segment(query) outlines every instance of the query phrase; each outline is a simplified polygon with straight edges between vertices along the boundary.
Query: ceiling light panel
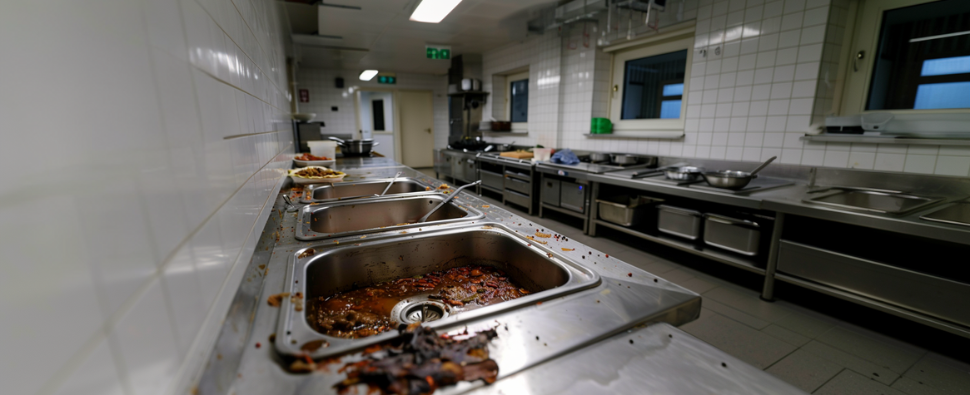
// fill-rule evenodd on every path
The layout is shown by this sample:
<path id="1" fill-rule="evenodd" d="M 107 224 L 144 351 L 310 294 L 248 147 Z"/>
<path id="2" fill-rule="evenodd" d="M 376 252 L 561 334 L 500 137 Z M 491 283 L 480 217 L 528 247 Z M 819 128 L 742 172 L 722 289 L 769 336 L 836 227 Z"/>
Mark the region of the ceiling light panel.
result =
<path id="1" fill-rule="evenodd" d="M 462 0 L 422 0 L 410 17 L 411 21 L 430 23 L 440 23 Z"/>
<path id="2" fill-rule="evenodd" d="M 369 81 L 372 79 L 378 74 L 378 70 L 374 70 L 370 69 L 371 70 L 365 70 L 359 75 L 359 79 L 363 81 Z"/>

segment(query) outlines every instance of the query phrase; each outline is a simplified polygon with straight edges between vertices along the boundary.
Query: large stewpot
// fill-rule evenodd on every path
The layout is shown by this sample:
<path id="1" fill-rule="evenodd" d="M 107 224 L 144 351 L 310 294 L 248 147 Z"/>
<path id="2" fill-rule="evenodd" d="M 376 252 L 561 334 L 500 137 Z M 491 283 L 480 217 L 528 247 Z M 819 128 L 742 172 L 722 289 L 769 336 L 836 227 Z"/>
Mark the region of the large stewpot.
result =
<path id="1" fill-rule="evenodd" d="M 341 147 L 343 155 L 369 155 L 373 147 L 379 145 L 379 142 L 375 142 L 371 139 L 357 140 L 344 140 L 331 136 L 329 139 L 337 142 Z"/>

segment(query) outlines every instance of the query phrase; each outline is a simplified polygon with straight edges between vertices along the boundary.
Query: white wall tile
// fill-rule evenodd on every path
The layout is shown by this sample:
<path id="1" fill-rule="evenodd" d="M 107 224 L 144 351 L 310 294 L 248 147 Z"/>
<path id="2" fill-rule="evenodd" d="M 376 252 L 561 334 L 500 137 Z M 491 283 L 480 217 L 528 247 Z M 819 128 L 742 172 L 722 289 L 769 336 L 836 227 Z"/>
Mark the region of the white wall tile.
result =
<path id="1" fill-rule="evenodd" d="M 970 156 L 939 156 L 935 168 L 935 174 L 942 175 L 964 177 L 970 175 Z"/>
<path id="2" fill-rule="evenodd" d="M 117 366 L 106 339 L 102 338 L 94 350 L 81 362 L 80 367 L 71 374 L 55 393 L 57 395 L 124 395 L 124 390 Z"/>
<path id="3" fill-rule="evenodd" d="M 168 380 L 178 367 L 177 345 L 161 285 L 157 280 L 151 280 L 132 308 L 124 314 L 113 328 L 111 333 L 112 341 L 117 344 L 129 386 L 135 395 L 162 394 L 169 384 Z"/>

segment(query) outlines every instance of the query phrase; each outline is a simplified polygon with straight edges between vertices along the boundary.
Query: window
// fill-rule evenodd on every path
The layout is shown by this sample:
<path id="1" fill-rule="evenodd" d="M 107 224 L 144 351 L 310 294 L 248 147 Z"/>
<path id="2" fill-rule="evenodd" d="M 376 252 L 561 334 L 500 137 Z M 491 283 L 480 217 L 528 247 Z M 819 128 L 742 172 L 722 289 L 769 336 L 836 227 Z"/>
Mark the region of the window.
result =
<path id="1" fill-rule="evenodd" d="M 624 84 L 624 91 L 622 101 L 621 119 L 673 119 L 680 118 L 686 62 L 687 54 L 685 50 L 675 52 L 625 61 Z"/>
<path id="2" fill-rule="evenodd" d="M 850 63 L 846 70 L 847 75 L 841 110 L 842 114 L 856 114 L 865 111 L 900 111 L 905 110 L 964 111 L 970 108 L 970 0 L 946 0 L 931 2 L 924 0 L 866 0 L 859 8 L 856 32 L 852 39 Z M 860 52 L 863 58 L 856 59 Z"/>
<path id="3" fill-rule="evenodd" d="M 527 130 L 528 114 L 529 78 L 528 71 L 506 75 L 505 77 L 506 107 L 506 116 L 508 120 L 512 122 L 512 126 L 513 130 Z"/>
<path id="4" fill-rule="evenodd" d="M 612 89 L 610 103 L 610 117 L 614 125 L 614 133 L 633 133 L 639 137 L 676 138 L 683 136 L 687 84 L 693 48 L 692 28 L 685 30 L 677 30 L 662 36 L 651 36 L 638 43 L 628 43 L 606 48 L 607 52 L 614 52 L 613 62 Z"/>

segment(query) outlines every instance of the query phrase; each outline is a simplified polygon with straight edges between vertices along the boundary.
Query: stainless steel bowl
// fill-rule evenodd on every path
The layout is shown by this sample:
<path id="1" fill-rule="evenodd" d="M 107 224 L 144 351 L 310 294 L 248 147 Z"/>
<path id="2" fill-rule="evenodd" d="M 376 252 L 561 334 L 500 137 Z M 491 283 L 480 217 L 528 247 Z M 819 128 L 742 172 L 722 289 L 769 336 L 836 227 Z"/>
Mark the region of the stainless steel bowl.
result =
<path id="1" fill-rule="evenodd" d="M 358 140 L 344 140 L 334 137 L 330 137 L 330 140 L 336 141 L 341 147 L 341 152 L 345 155 L 352 155 L 357 156 L 370 154 L 373 147 L 380 144 L 370 139 Z"/>
<path id="2" fill-rule="evenodd" d="M 702 175 L 709 185 L 720 188 L 731 189 L 740 189 L 746 186 L 755 176 L 748 172 L 725 170 L 726 171 L 704 172 Z"/>
<path id="3" fill-rule="evenodd" d="M 680 181 L 695 181 L 701 178 L 701 173 L 705 172 L 705 169 L 701 167 L 685 166 L 681 167 L 674 167 L 664 170 L 665 177 L 668 179 Z"/>
<path id="4" fill-rule="evenodd" d="M 610 161 L 610 154 L 605 153 L 593 152 L 589 154 L 590 160 L 593 162 L 605 162 Z"/>

